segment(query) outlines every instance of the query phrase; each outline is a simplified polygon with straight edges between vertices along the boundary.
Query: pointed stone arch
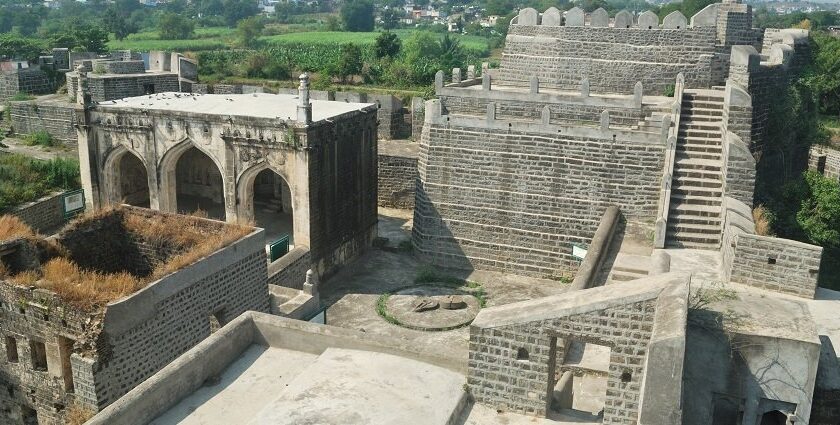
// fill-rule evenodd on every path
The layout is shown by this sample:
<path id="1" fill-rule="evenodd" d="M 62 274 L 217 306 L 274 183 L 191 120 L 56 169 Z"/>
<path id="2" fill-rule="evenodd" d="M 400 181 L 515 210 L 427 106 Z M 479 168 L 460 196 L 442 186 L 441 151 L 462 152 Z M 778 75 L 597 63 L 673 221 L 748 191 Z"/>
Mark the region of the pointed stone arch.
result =
<path id="1" fill-rule="evenodd" d="M 151 202 L 151 189 L 152 184 L 149 178 L 148 164 L 142 155 L 122 144 L 118 144 L 109 150 L 106 155 L 103 168 L 104 172 L 105 192 L 107 196 L 105 200 L 107 204 L 115 204 L 126 203 L 139 206 L 149 207 Z M 132 182 L 132 186 L 138 189 L 145 187 L 145 194 L 135 192 L 125 193 L 127 185 Z M 140 177 L 142 181 L 126 181 L 132 177 L 126 174 L 135 174 L 135 178 Z M 127 161 L 136 161 L 131 170 L 126 167 Z M 145 201 L 138 199 L 145 196 Z M 130 195 L 133 199 L 126 199 Z"/>
<path id="2" fill-rule="evenodd" d="M 225 210 L 225 219 L 229 221 L 236 217 L 230 217 L 227 210 L 227 200 L 231 195 L 225 180 L 226 176 L 225 169 L 221 160 L 212 153 L 206 150 L 189 138 L 185 138 L 167 150 L 160 159 L 157 167 L 159 175 L 159 205 L 161 211 L 172 212 L 178 212 L 177 189 L 177 180 L 176 171 L 179 161 L 184 154 L 194 148 L 206 156 L 213 162 L 221 177 L 222 204 Z"/>
<path id="3" fill-rule="evenodd" d="M 236 185 L 237 205 L 236 213 L 240 219 L 248 221 L 256 221 L 255 202 L 255 181 L 260 174 L 268 170 L 272 172 L 283 180 L 283 184 L 288 188 L 290 197 L 292 225 L 291 237 L 295 245 L 308 245 L 309 238 L 308 231 L 308 219 L 305 206 L 301 204 L 301 194 L 295 186 L 295 180 L 286 168 L 274 166 L 267 162 L 261 162 L 248 168 L 241 173 L 237 179 Z M 257 222 L 257 226 L 262 228 L 261 223 Z M 271 236 L 267 228 L 267 237 Z"/>

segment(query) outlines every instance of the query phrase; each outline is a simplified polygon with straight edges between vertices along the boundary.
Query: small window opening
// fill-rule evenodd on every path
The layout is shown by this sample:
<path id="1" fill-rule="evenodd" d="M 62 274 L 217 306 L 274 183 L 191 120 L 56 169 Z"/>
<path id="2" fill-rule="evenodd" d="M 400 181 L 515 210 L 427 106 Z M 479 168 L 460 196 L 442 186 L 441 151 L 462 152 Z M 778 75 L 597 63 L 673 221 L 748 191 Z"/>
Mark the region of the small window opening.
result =
<path id="1" fill-rule="evenodd" d="M 817 172 L 823 175 L 825 174 L 825 170 L 826 166 L 827 158 L 826 156 L 819 156 L 817 160 Z"/>
<path id="2" fill-rule="evenodd" d="M 776 263 L 776 258 L 774 257 L 768 257 L 767 263 L 771 265 L 777 264 Z"/>
<path id="3" fill-rule="evenodd" d="M 15 363 L 19 361 L 17 345 L 17 340 L 13 337 L 8 336 L 5 338 L 6 354 L 8 362 Z"/>
<path id="4" fill-rule="evenodd" d="M 47 361 L 45 344 L 41 342 L 34 341 L 30 341 L 31 360 L 33 369 L 41 371 L 47 371 Z"/>
<path id="5" fill-rule="evenodd" d="M 627 383 L 631 381 L 632 379 L 632 373 L 628 370 L 624 370 L 621 375 L 621 380 L 623 383 Z"/>
<path id="6" fill-rule="evenodd" d="M 155 88 L 154 84 L 150 83 L 143 83 L 143 91 L 145 95 L 155 94 Z"/>
<path id="7" fill-rule="evenodd" d="M 516 360 L 525 361 L 529 360 L 529 355 L 528 351 L 524 348 L 521 347 L 517 349 Z"/>
<path id="8" fill-rule="evenodd" d="M 225 323 L 225 314 L 224 309 L 217 310 L 209 316 L 210 330 L 211 334 L 219 330 Z"/>

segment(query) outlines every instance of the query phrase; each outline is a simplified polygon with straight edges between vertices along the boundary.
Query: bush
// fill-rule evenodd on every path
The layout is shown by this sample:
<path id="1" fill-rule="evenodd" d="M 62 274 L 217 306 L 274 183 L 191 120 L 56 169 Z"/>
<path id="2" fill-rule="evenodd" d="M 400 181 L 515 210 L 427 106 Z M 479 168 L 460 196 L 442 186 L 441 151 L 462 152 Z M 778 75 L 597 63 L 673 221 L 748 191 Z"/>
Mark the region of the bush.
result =
<path id="1" fill-rule="evenodd" d="M 13 101 L 26 101 L 35 99 L 35 97 L 27 93 L 19 92 L 12 96 L 10 100 Z"/>
<path id="2" fill-rule="evenodd" d="M 37 145 L 39 146 L 50 147 L 55 145 L 55 141 L 51 134 L 43 130 L 39 130 L 35 132 L 25 136 L 24 141 L 26 145 L 33 146 Z"/>
<path id="3" fill-rule="evenodd" d="M 79 165 L 76 160 L 68 159 L 57 159 L 49 161 L 36 160 L 19 154 L 0 154 L 0 212 L 6 211 L 26 202 L 30 202 L 57 190 L 71 190 L 80 188 L 80 180 Z"/>

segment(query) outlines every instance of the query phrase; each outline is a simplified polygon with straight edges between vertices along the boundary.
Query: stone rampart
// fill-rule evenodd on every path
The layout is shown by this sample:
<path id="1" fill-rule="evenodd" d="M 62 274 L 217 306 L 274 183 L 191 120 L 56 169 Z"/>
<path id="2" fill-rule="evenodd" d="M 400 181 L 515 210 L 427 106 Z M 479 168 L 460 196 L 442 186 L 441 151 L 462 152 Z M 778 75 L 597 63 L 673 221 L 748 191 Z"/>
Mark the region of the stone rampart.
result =
<path id="1" fill-rule="evenodd" d="M 822 145 L 815 145 L 810 148 L 809 155 L 808 168 L 818 172 L 827 177 L 836 180 L 840 180 L 840 149 Z"/>
<path id="2" fill-rule="evenodd" d="M 380 141 L 378 156 L 378 206 L 407 209 L 414 209 L 415 188 L 417 173 L 418 144 L 405 142 L 391 141 Z"/>
<path id="3" fill-rule="evenodd" d="M 723 274 L 726 281 L 747 285 L 770 291 L 784 293 L 810 299 L 814 298 L 818 280 L 822 253 L 822 247 L 786 239 L 756 235 L 751 208 L 742 202 L 726 196 L 724 206 L 724 228 L 723 241 L 721 246 Z"/>
<path id="4" fill-rule="evenodd" d="M 604 127 L 560 126 L 540 122 L 497 120 L 489 110 L 485 119 L 441 114 L 439 101 L 429 101 L 426 110 L 426 120 L 418 158 L 419 182 L 417 187 L 413 241 L 418 254 L 430 261 L 451 267 L 488 269 L 551 278 L 567 277 L 579 264 L 571 255 L 572 243 L 589 244 L 607 205 L 617 205 L 627 217 L 653 221 L 656 213 L 667 130 L 653 133 L 610 127 L 607 119 Z"/>
<path id="5" fill-rule="evenodd" d="M 0 72 L 0 101 L 4 101 L 12 98 L 18 94 L 40 95 L 49 93 L 53 90 L 53 86 L 45 72 L 36 67 Z"/>
<path id="6" fill-rule="evenodd" d="M 527 86 L 530 77 L 535 75 L 549 87 L 568 90 L 576 89 L 582 77 L 588 77 L 592 91 L 602 93 L 630 93 L 637 82 L 641 81 L 647 94 L 663 94 L 679 72 L 684 74 L 687 88 L 709 87 L 712 82 L 712 67 L 715 55 L 716 26 L 688 26 L 685 17 L 668 19 L 661 27 L 655 15 L 642 14 L 636 23 L 629 14 L 617 17 L 612 26 L 592 18 L 586 26 L 582 16 L 578 24 L 571 22 L 567 11 L 566 24 L 562 26 L 553 19 L 546 19 L 551 9 L 543 14 L 539 22 L 534 9 L 523 9 L 511 23 L 498 76 L 504 84 Z M 530 15 L 535 15 L 534 19 L 525 19 Z"/>
<path id="7" fill-rule="evenodd" d="M 73 124 L 75 104 L 54 98 L 29 101 L 11 102 L 11 109 L 10 113 L 12 128 L 15 133 L 21 135 L 31 134 L 40 131 L 46 131 L 54 138 L 64 143 L 74 145 L 77 140 L 76 130 Z"/>

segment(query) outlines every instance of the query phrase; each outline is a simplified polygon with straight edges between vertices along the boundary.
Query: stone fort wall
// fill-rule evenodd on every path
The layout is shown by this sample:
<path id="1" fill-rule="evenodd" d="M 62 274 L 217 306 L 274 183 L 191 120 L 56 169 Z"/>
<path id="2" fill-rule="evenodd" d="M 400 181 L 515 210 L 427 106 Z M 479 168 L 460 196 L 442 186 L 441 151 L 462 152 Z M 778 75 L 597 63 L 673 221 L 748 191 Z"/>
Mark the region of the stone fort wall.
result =
<path id="1" fill-rule="evenodd" d="M 21 135 L 30 134 L 40 131 L 46 131 L 54 138 L 66 144 L 75 145 L 77 138 L 76 130 L 73 125 L 74 109 L 74 104 L 56 99 L 47 100 L 11 102 L 11 109 L 10 114 L 12 127 L 15 133 Z"/>
<path id="2" fill-rule="evenodd" d="M 810 148 L 809 157 L 808 168 L 815 171 L 820 172 L 827 177 L 836 180 L 840 180 L 840 150 L 832 147 L 821 145 L 815 145 Z"/>
<path id="3" fill-rule="evenodd" d="M 407 209 L 414 209 L 415 188 L 417 176 L 417 166 L 418 144 L 406 142 L 388 141 L 379 141 L 378 170 L 378 206 Z"/>
<path id="4" fill-rule="evenodd" d="M 536 75 L 547 87 L 569 90 L 578 89 L 581 77 L 588 77 L 592 91 L 603 93 L 623 93 L 632 92 L 634 85 L 641 80 L 647 94 L 663 94 L 667 87 L 672 84 L 679 72 L 684 73 L 687 88 L 708 87 L 717 81 L 712 81 L 712 67 L 715 60 L 717 29 L 713 26 L 660 28 L 657 20 L 652 28 L 641 23 L 627 27 L 590 24 L 570 25 L 568 21 L 564 26 L 547 24 L 544 15 L 541 23 L 525 23 L 522 12 L 517 20 L 511 24 L 505 44 L 501 65 L 497 75 L 502 84 L 526 86 L 531 76 Z"/>
<path id="5" fill-rule="evenodd" d="M 413 241 L 417 255 L 437 264 L 468 269 L 477 268 L 550 278 L 559 278 L 575 270 L 579 264 L 571 255 L 572 243 L 589 244 L 606 206 L 616 203 L 627 217 L 653 221 L 656 215 L 666 145 L 665 135 L 608 127 L 564 127 L 528 121 L 514 121 L 441 115 L 439 102 L 431 101 L 427 104 L 425 125 L 418 159 L 419 181 L 416 194 Z"/>
<path id="6" fill-rule="evenodd" d="M 66 223 L 67 219 L 63 215 L 63 193 L 53 193 L 34 201 L 20 206 L 9 212 L 22 220 L 33 229 L 42 234 L 48 234 Z"/>

